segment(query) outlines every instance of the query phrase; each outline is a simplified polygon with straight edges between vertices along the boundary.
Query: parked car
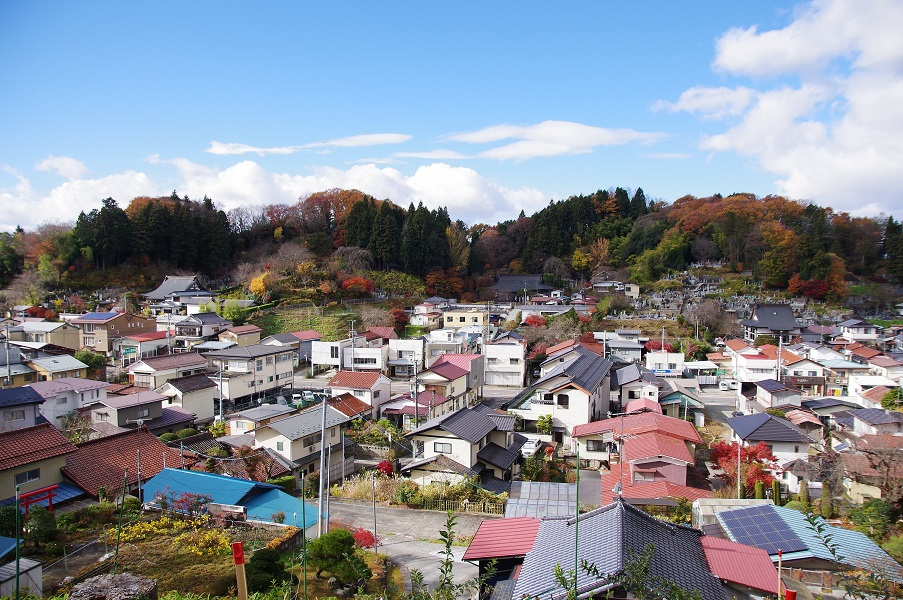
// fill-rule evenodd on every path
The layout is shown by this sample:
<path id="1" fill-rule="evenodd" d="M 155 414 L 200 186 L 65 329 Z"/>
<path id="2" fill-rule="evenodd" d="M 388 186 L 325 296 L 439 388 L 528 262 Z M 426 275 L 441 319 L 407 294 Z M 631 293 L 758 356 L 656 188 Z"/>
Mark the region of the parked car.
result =
<path id="1" fill-rule="evenodd" d="M 541 441 L 532 439 L 528 439 L 525 443 L 521 448 L 521 454 L 525 457 L 532 457 L 538 452 L 542 445 Z"/>
<path id="2" fill-rule="evenodd" d="M 723 391 L 736 390 L 740 389 L 740 382 L 733 380 L 723 380 L 719 382 L 719 390 Z"/>

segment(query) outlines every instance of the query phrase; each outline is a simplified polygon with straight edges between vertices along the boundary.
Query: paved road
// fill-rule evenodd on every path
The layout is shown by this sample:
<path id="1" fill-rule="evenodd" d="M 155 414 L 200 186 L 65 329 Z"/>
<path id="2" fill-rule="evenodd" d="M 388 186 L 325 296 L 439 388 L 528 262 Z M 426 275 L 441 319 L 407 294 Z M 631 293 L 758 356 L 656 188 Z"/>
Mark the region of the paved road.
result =
<path id="1" fill-rule="evenodd" d="M 386 553 L 397 563 L 410 570 L 416 569 L 424 574 L 424 581 L 433 589 L 438 581 L 438 568 L 443 559 L 444 544 L 439 543 L 439 532 L 445 528 L 446 513 L 377 505 L 376 524 L 377 535 L 381 541 L 379 550 Z M 373 529 L 373 505 L 365 503 L 332 501 L 330 505 L 330 522 L 344 526 Z M 461 561 L 466 546 L 454 546 L 453 553 L 455 560 L 453 567 L 455 583 L 461 583 L 478 576 L 478 567 Z M 457 515 L 454 532 L 458 540 L 471 538 L 484 518 L 492 518 L 468 514 Z"/>

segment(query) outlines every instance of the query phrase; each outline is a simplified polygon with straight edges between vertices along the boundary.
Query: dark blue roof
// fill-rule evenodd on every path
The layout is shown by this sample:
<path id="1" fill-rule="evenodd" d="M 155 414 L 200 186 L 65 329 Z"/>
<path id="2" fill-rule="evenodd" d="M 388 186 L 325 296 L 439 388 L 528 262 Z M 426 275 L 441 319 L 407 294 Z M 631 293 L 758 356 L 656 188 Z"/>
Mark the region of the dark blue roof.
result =
<path id="1" fill-rule="evenodd" d="M 808 400 L 803 400 L 801 403 L 803 407 L 812 410 L 816 410 L 822 408 L 827 408 L 837 406 L 843 406 L 851 408 L 855 408 L 859 407 L 855 403 L 832 397 L 824 397 Z"/>
<path id="2" fill-rule="evenodd" d="M 728 418 L 726 422 L 742 440 L 756 442 L 760 441 L 771 442 L 783 441 L 788 442 L 800 442 L 809 443 L 813 441 L 805 432 L 788 420 L 775 417 L 767 413 L 758 413 L 751 415 L 745 415 Z"/>
<path id="3" fill-rule="evenodd" d="M 19 387 L 15 388 L 4 389 L 0 390 L 0 407 L 16 406 L 28 404 L 39 404 L 44 402 L 44 398 L 30 387 Z"/>
<path id="4" fill-rule="evenodd" d="M 105 321 L 113 318 L 122 313 L 120 313 L 113 311 L 109 312 L 93 312 L 87 313 L 78 317 L 75 321 L 90 320 L 96 320 Z"/>
<path id="5" fill-rule="evenodd" d="M 784 384 L 776 380 L 772 379 L 759 380 L 761 381 L 756 382 L 756 385 L 767 391 L 771 393 L 782 391 L 792 390 L 793 388 L 788 387 Z"/>
<path id="6" fill-rule="evenodd" d="M 899 423 L 903 422 L 903 413 L 876 408 L 858 408 L 847 412 L 852 416 L 868 424 L 873 425 Z"/>
<path id="7" fill-rule="evenodd" d="M 13 551 L 16 547 L 17 539 L 15 538 L 0 536 L 0 558 L 2 558 L 7 554 Z M 24 540 L 19 539 L 18 542 L 20 546 Z"/>

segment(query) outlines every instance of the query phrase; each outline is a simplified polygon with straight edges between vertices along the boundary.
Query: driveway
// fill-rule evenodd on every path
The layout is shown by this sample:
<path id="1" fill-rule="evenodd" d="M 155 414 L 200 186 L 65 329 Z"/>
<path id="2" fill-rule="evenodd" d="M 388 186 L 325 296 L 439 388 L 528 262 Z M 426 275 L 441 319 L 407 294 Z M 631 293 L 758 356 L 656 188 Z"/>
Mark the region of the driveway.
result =
<path id="1" fill-rule="evenodd" d="M 380 542 L 379 551 L 387 554 L 398 564 L 410 571 L 415 569 L 423 573 L 425 582 L 432 590 L 438 582 L 438 569 L 443 559 L 444 544 L 440 543 L 439 532 L 445 528 L 446 513 L 377 505 L 376 528 Z M 330 522 L 332 526 L 357 527 L 373 530 L 373 509 L 370 503 L 331 500 L 330 505 Z M 472 538 L 483 519 L 493 517 L 469 514 L 458 514 L 454 529 L 455 537 L 462 544 Z M 453 566 L 454 582 L 462 583 L 479 575 L 477 566 L 461 561 L 467 545 L 457 545 L 453 547 L 454 562 Z"/>

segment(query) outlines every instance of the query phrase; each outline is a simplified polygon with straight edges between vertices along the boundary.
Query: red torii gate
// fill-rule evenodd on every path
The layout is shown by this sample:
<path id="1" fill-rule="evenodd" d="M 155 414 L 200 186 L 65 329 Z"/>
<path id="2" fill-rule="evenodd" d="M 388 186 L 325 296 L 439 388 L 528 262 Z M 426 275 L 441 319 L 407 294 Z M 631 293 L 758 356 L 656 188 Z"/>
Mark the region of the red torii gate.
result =
<path id="1" fill-rule="evenodd" d="M 53 512 L 53 503 L 54 490 L 58 489 L 58 484 L 54 484 L 46 487 L 19 495 L 20 506 L 24 508 L 25 512 L 25 518 L 27 521 L 29 506 L 44 500 L 48 500 L 48 511 Z"/>

